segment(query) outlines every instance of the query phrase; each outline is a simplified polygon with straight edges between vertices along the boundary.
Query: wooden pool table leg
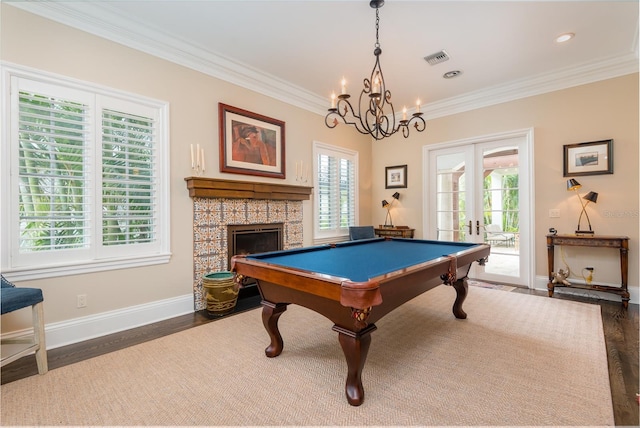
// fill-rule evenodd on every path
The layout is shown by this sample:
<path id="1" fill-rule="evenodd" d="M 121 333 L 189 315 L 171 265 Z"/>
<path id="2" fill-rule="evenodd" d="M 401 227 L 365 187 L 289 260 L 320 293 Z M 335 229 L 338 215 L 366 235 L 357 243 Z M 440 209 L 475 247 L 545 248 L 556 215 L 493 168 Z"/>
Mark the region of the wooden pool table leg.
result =
<path id="1" fill-rule="evenodd" d="M 467 296 L 468 291 L 468 287 L 467 278 L 465 277 L 455 281 L 452 285 L 456 291 L 457 295 L 453 307 L 453 313 L 456 318 L 463 319 L 467 318 L 466 312 L 462 309 L 462 305 Z"/>
<path id="2" fill-rule="evenodd" d="M 362 404 L 364 400 L 364 390 L 361 379 L 363 369 L 367 356 L 371 341 L 370 333 L 377 328 L 373 323 L 360 332 L 354 332 L 334 325 L 333 330 L 339 332 L 339 341 L 346 359 L 348 371 L 345 388 L 345 391 L 349 404 L 353 406 L 358 406 Z"/>
<path id="3" fill-rule="evenodd" d="M 278 319 L 287 308 L 287 304 L 275 304 L 264 300 L 260 303 L 263 305 L 262 316 L 263 324 L 269 335 L 271 340 L 270 345 L 265 350 L 266 357 L 275 357 L 281 354 L 284 345 L 283 340 L 278 328 Z"/>

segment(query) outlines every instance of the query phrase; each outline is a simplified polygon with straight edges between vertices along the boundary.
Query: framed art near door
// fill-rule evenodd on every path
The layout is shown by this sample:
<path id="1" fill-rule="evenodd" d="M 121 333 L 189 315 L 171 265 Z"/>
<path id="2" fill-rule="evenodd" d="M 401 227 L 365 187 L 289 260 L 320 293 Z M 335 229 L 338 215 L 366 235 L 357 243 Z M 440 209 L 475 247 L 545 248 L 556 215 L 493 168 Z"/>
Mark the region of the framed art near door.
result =
<path id="1" fill-rule="evenodd" d="M 407 188 L 407 165 L 402 165 L 398 166 L 385 167 L 385 189 L 400 188 Z"/>
<path id="2" fill-rule="evenodd" d="M 564 177 L 592 175 L 613 174 L 613 140 L 602 140 L 600 141 L 588 142 L 566 145 L 563 146 L 564 150 L 563 156 L 564 162 Z"/>

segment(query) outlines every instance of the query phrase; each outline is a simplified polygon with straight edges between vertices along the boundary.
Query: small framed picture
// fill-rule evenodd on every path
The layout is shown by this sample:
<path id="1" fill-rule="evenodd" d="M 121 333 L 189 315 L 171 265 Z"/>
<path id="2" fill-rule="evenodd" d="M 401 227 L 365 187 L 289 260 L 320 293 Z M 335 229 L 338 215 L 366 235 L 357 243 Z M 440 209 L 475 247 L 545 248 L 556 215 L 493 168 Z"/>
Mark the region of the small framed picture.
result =
<path id="1" fill-rule="evenodd" d="M 219 102 L 220 161 L 220 171 L 232 173 L 279 178 L 285 179 L 285 122 L 224 104 Z"/>
<path id="2" fill-rule="evenodd" d="M 566 145 L 564 145 L 564 177 L 592 175 L 613 174 L 613 140 L 602 140 L 600 141 L 588 142 Z"/>
<path id="3" fill-rule="evenodd" d="M 407 165 L 402 165 L 398 166 L 391 166 L 385 168 L 385 189 L 400 188 L 407 188 Z"/>

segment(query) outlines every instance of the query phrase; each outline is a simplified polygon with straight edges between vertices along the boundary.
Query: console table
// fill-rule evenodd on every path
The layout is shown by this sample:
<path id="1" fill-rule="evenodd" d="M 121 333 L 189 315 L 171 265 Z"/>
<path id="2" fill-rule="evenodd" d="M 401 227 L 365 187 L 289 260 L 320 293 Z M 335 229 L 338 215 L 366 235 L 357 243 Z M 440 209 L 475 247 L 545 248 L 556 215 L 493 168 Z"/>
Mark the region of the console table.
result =
<path id="1" fill-rule="evenodd" d="M 415 229 L 409 228 L 408 226 L 386 227 L 381 225 L 374 229 L 374 233 L 379 237 L 385 237 L 387 236 L 392 237 L 409 238 L 413 238 Z"/>
<path id="2" fill-rule="evenodd" d="M 627 308 L 630 297 L 628 290 L 628 244 L 629 238 L 625 236 L 571 235 L 554 235 L 550 234 L 546 236 L 547 240 L 548 258 L 548 267 L 549 281 L 547 286 L 549 297 L 553 297 L 554 287 L 563 287 L 594 290 L 605 292 L 613 293 L 621 296 L 623 308 Z M 606 248 L 618 248 L 620 252 L 621 287 L 592 284 L 575 284 L 567 285 L 560 283 L 553 284 L 554 260 L 554 250 L 555 246 L 576 246 Z"/>

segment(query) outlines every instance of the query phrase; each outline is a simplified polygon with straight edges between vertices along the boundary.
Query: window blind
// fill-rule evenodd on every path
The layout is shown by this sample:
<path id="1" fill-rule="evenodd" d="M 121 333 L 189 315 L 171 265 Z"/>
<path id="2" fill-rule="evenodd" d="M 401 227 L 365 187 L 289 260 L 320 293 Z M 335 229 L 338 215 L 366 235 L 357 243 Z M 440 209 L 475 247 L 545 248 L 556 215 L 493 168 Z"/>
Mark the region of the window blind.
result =
<path id="1" fill-rule="evenodd" d="M 348 233 L 348 226 L 355 225 L 357 209 L 357 197 L 356 193 L 357 185 L 357 156 L 339 149 L 324 145 L 316 145 L 315 150 L 316 156 L 316 184 L 317 194 L 315 211 L 316 215 L 316 225 L 315 229 L 317 237 L 321 238 L 330 237 L 336 237 Z"/>
<path id="2" fill-rule="evenodd" d="M 157 224 L 154 196 L 155 192 L 153 177 L 155 168 L 154 161 L 154 119 L 104 109 L 102 117 L 102 240 L 104 245 L 115 245 L 152 242 Z"/>
<path id="3" fill-rule="evenodd" d="M 85 151 L 84 144 L 88 112 L 88 106 L 63 99 L 26 92 L 20 92 L 18 105 L 19 111 L 19 151 L 18 155 L 19 205 L 18 214 L 19 220 L 20 252 L 31 252 L 85 247 L 90 239 L 90 226 L 87 214 L 89 209 L 86 195 L 89 184 L 84 163 Z"/>

